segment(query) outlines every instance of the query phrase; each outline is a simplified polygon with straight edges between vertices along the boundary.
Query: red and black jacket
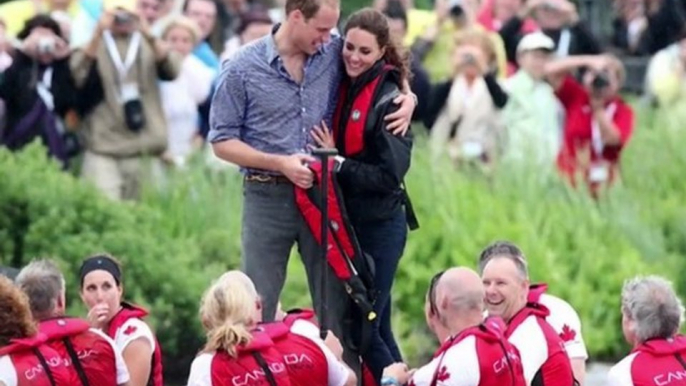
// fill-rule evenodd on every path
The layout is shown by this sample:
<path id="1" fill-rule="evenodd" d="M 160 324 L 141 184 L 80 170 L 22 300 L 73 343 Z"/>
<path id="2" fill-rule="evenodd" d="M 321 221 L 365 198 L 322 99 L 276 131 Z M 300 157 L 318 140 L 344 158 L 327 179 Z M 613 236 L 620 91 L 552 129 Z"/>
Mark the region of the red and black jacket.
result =
<path id="1" fill-rule="evenodd" d="M 400 73 L 394 67 L 379 61 L 369 70 L 354 80 L 346 79 L 341 83 L 340 92 L 333 122 L 334 138 L 339 154 L 346 158 L 337 174 L 350 219 L 353 225 L 365 222 L 391 219 L 404 205 L 408 214 L 408 222 L 412 229 L 418 227 L 403 185 L 403 180 L 410 166 L 412 143 L 410 136 L 396 136 L 387 130 L 384 117 L 399 107 L 392 101 L 399 95 Z"/>

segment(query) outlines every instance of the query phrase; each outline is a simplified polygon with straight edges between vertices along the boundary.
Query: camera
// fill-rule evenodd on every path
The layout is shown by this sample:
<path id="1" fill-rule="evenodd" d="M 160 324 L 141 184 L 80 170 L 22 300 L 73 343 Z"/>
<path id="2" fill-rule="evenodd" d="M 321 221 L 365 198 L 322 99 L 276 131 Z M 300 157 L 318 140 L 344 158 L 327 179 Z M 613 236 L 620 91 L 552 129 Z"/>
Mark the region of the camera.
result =
<path id="1" fill-rule="evenodd" d="M 597 74 L 596 74 L 591 83 L 591 86 L 594 92 L 600 92 L 607 88 L 610 84 L 609 74 L 607 71 L 603 71 Z"/>
<path id="2" fill-rule="evenodd" d="M 131 14 L 127 12 L 123 11 L 117 11 L 114 16 L 114 23 L 121 26 L 123 25 L 127 25 L 132 22 L 133 18 Z"/>
<path id="3" fill-rule="evenodd" d="M 50 37 L 43 37 L 38 40 L 37 46 L 39 55 L 40 54 L 49 54 L 55 51 L 56 46 L 56 42 L 54 38 Z"/>
<path id="4" fill-rule="evenodd" d="M 459 18 L 463 16 L 464 14 L 464 10 L 462 4 L 462 0 L 451 0 L 449 4 L 449 13 L 452 18 Z"/>
<path id="5" fill-rule="evenodd" d="M 471 65 L 473 65 L 477 63 L 476 58 L 471 53 L 467 53 L 463 55 L 464 64 Z"/>

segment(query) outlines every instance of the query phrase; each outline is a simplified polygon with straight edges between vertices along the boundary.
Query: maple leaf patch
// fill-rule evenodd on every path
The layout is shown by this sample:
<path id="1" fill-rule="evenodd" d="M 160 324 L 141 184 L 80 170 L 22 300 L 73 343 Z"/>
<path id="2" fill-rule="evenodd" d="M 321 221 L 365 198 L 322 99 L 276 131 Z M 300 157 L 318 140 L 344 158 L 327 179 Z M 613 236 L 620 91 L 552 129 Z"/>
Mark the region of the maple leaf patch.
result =
<path id="1" fill-rule="evenodd" d="M 450 378 L 450 374 L 447 370 L 447 366 L 443 365 L 439 370 L 436 376 L 436 380 L 439 382 L 444 382 Z"/>
<path id="2" fill-rule="evenodd" d="M 574 341 L 574 340 L 576 336 L 576 331 L 572 330 L 566 323 L 563 327 L 562 331 L 559 335 L 561 339 L 565 342 L 569 342 Z"/>
<path id="3" fill-rule="evenodd" d="M 128 326 L 123 333 L 125 335 L 130 335 L 134 333 L 137 329 L 137 327 L 133 326 Z"/>

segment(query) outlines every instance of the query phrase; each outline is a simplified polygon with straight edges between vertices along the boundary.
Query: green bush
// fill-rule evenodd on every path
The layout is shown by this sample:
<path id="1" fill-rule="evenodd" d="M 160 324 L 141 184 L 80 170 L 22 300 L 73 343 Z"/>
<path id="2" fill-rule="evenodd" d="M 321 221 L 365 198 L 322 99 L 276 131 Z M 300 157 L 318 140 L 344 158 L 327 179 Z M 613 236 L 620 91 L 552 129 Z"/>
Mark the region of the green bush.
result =
<path id="1" fill-rule="evenodd" d="M 453 264 L 475 267 L 477 255 L 484 246 L 496 239 L 510 239 L 522 247 L 530 261 L 532 280 L 549 282 L 551 292 L 568 300 L 581 314 L 584 338 L 593 359 L 616 359 L 629 351 L 621 336 L 619 298 L 622 282 L 632 275 L 654 273 L 671 277 L 684 294 L 686 281 L 681 274 L 686 253 L 686 182 L 682 176 L 686 164 L 685 137 L 656 117 L 639 111 L 642 121 L 623 158 L 623 181 L 597 203 L 589 198 L 585 191 L 568 188 L 554 174 L 504 165 L 492 176 L 456 171 L 448 164 L 430 160 L 421 134 L 416 148 L 414 162 L 407 182 L 422 227 L 410 235 L 394 289 L 394 325 L 407 358 L 415 365 L 432 353 L 436 344 L 424 327 L 423 300 L 430 275 Z M 56 257 L 67 274 L 71 312 L 83 316 L 75 274 L 82 257 L 105 250 L 121 258 L 125 265 L 125 284 L 128 297 L 154 310 L 152 320 L 165 351 L 168 373 L 184 378 L 191 360 L 203 340 L 197 321 L 198 301 L 207 284 L 224 270 L 238 267 L 240 256 L 240 216 L 242 197 L 240 176 L 235 172 L 218 173 L 207 170 L 200 159 L 193 161 L 187 171 L 170 173 L 162 188 L 149 187 L 140 203 L 113 203 L 100 196 L 91 187 L 66 174 L 45 159 L 43 149 L 35 145 L 16 155 L 0 149 L 0 256 L 0 263 L 21 266 L 37 255 Z M 309 304 L 307 282 L 296 252 L 289 265 L 287 285 L 282 298 L 285 308 Z"/>
<path id="2" fill-rule="evenodd" d="M 65 273 L 68 286 L 69 312 L 74 315 L 86 315 L 78 295 L 78 268 L 83 258 L 94 253 L 106 251 L 120 258 L 124 266 L 125 297 L 153 310 L 151 321 L 156 329 L 167 360 L 167 369 L 181 369 L 185 372 L 202 340 L 197 315 L 198 298 L 213 273 L 226 268 L 226 263 L 217 264 L 201 263 L 201 246 L 194 237 L 179 237 L 166 229 L 167 220 L 164 212 L 142 205 L 110 202 L 92 188 L 58 169 L 57 165 L 47 160 L 42 146 L 35 144 L 15 156 L 3 149 L 0 154 L 0 263 L 21 267 L 35 257 L 54 257 Z"/>

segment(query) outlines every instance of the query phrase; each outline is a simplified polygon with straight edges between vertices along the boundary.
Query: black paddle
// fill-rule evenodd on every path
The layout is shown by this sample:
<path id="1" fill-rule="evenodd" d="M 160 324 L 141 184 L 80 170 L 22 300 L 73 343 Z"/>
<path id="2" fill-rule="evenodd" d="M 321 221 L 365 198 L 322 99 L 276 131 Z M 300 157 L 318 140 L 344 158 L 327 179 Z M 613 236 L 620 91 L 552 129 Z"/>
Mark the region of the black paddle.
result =
<path id="1" fill-rule="evenodd" d="M 328 331 L 327 321 L 328 309 L 327 298 L 328 266 L 328 260 L 327 256 L 328 246 L 328 166 L 329 157 L 336 156 L 339 152 L 334 148 L 322 148 L 312 150 L 312 155 L 319 158 L 322 163 L 322 177 L 320 189 L 321 191 L 321 240 L 322 270 L 320 279 L 321 281 L 321 312 L 318 316 L 320 325 L 320 336 L 323 341 L 325 339 Z"/>

